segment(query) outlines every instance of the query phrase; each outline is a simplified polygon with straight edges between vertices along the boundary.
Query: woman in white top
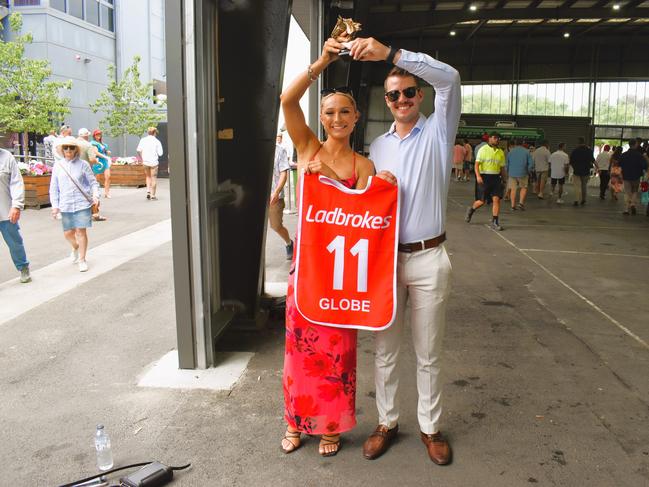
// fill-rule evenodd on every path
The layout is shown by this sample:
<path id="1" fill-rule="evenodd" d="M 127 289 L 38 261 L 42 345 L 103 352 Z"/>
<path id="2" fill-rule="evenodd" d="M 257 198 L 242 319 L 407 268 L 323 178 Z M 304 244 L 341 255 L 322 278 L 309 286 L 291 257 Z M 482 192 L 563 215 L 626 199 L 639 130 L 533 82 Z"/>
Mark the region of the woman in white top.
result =
<path id="1" fill-rule="evenodd" d="M 143 163 L 145 172 L 147 191 L 146 196 L 147 200 L 157 200 L 156 194 L 157 184 L 157 177 L 159 161 L 159 157 L 163 155 L 163 149 L 161 143 L 155 136 L 159 133 L 155 127 L 150 127 L 146 130 L 148 135 L 140 140 L 137 148 L 137 152 Z"/>

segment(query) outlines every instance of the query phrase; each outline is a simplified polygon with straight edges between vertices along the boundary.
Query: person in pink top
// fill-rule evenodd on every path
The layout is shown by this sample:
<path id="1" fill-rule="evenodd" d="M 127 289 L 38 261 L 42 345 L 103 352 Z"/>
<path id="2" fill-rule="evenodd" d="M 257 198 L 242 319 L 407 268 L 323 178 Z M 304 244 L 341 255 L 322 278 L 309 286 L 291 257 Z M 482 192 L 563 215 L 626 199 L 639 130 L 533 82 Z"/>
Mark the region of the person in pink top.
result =
<path id="1" fill-rule="evenodd" d="M 453 151 L 453 163 L 456 181 L 460 181 L 463 173 L 463 166 L 466 155 L 466 150 L 463 144 L 458 140 L 456 140 Z"/>
<path id="2" fill-rule="evenodd" d="M 463 180 L 467 182 L 470 180 L 470 174 L 473 168 L 473 149 L 468 140 L 468 139 L 464 138 L 463 140 L 465 151 L 465 156 L 463 166 Z"/>

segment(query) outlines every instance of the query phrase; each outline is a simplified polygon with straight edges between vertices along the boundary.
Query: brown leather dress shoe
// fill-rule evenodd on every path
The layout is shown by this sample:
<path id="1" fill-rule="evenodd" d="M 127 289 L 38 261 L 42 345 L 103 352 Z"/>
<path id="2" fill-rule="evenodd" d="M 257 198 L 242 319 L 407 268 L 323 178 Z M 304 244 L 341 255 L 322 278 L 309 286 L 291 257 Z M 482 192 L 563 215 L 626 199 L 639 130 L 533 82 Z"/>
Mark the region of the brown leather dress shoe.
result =
<path id="1" fill-rule="evenodd" d="M 452 452 L 449 443 L 440 432 L 433 434 L 426 434 L 421 431 L 421 438 L 427 449 L 428 455 L 433 462 L 438 465 L 446 465 L 450 463 L 452 459 Z"/>
<path id="2" fill-rule="evenodd" d="M 379 424 L 373 433 L 368 438 L 363 445 L 363 457 L 370 460 L 377 458 L 387 451 L 393 439 L 395 438 L 398 431 L 398 425 L 389 430 L 387 426 Z"/>

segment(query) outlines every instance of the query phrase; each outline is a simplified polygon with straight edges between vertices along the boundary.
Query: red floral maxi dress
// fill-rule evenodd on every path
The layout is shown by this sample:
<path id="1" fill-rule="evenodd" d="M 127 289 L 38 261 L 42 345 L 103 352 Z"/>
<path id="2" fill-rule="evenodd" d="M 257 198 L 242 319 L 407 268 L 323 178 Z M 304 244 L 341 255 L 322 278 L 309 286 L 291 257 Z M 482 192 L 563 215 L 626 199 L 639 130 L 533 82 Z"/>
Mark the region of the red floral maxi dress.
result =
<path id="1" fill-rule="evenodd" d="M 301 432 L 317 435 L 342 433 L 351 429 L 356 425 L 355 410 L 357 330 L 336 328 L 313 324 L 305 319 L 297 310 L 294 297 L 294 260 L 288 282 L 286 305 L 286 333 L 283 381 L 285 408 L 285 418 L 289 426 Z M 342 182 L 347 186 L 354 187 L 356 182 L 354 178 Z"/>

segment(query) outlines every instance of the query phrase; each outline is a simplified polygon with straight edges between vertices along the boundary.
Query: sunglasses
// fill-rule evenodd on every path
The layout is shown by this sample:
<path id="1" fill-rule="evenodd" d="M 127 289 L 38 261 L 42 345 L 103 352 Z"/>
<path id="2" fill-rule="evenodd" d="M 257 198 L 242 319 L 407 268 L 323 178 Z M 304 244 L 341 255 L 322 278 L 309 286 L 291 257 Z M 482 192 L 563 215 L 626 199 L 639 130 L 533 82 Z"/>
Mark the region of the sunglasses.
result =
<path id="1" fill-rule="evenodd" d="M 388 99 L 388 100 L 392 102 L 396 102 L 400 97 L 402 92 L 406 98 L 413 98 L 417 93 L 418 89 L 415 85 L 407 88 L 402 91 L 397 90 L 393 90 L 385 93 L 385 95 Z"/>
<path id="2" fill-rule="evenodd" d="M 75 146 L 62 146 L 62 150 L 75 150 L 78 148 Z"/>
<path id="3" fill-rule="evenodd" d="M 344 86 L 343 87 L 331 88 L 326 88 L 321 90 L 321 96 L 325 96 L 337 93 L 341 93 L 346 94 L 353 96 L 351 88 Z"/>

